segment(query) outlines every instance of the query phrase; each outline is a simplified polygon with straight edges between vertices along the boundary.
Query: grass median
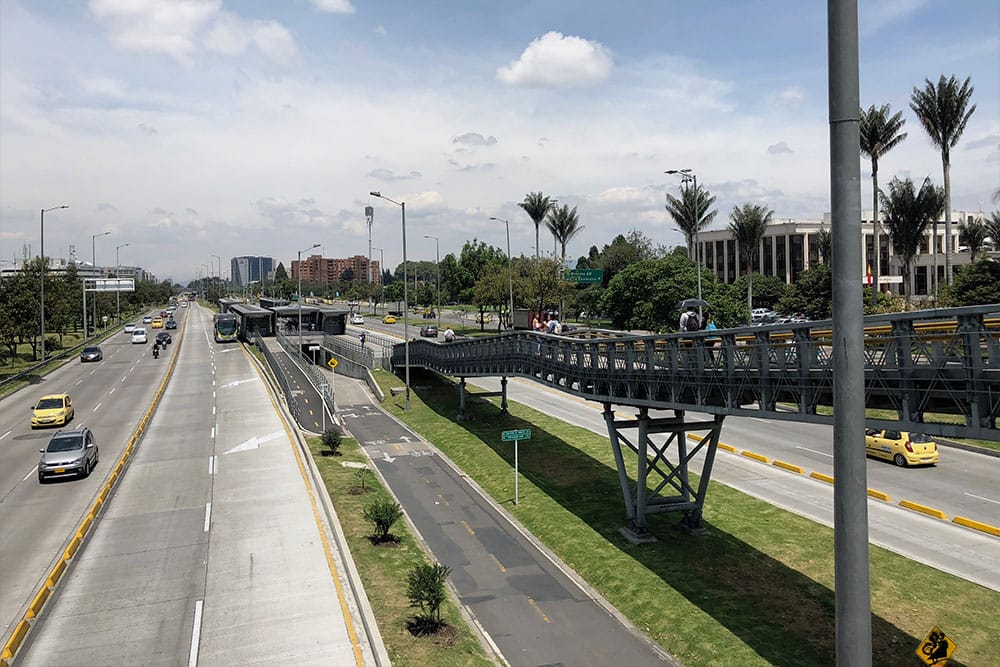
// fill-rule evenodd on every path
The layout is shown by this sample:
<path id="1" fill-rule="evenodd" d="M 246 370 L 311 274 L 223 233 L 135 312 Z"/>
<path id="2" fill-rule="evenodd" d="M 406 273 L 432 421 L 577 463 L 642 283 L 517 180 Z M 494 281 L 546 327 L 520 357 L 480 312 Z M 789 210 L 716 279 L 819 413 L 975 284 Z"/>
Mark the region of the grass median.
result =
<path id="1" fill-rule="evenodd" d="M 624 514 L 617 475 L 608 439 L 511 401 L 509 415 L 500 415 L 496 398 L 470 398 L 467 404 L 468 419 L 457 423 L 458 388 L 432 375 L 417 372 L 411 378 L 411 411 L 402 410 L 402 396 L 388 398 L 382 406 L 440 449 L 491 496 L 651 638 L 688 665 L 829 665 L 835 662 L 833 530 L 716 483 L 711 483 L 704 514 L 709 533 L 694 537 L 676 527 L 677 516 L 652 516 L 651 529 L 658 543 L 633 547 L 617 534 Z M 1000 609 L 1000 594 L 873 546 L 871 550 L 873 662 L 879 665 L 914 665 L 917 645 L 934 625 L 940 626 L 959 648 L 952 659 L 966 665 L 1000 665 L 1000 618 L 985 610 Z M 513 444 L 500 442 L 501 430 L 532 428 L 532 440 L 520 443 L 520 504 L 514 505 Z M 386 395 L 400 380 L 386 373 L 377 376 Z"/>

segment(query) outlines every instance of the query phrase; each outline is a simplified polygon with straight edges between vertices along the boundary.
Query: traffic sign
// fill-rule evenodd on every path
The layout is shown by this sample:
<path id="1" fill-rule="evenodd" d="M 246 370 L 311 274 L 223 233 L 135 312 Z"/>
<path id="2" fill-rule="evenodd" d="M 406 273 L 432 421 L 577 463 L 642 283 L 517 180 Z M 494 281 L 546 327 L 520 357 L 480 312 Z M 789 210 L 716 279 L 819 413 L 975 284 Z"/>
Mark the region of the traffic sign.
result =
<path id="1" fill-rule="evenodd" d="M 603 269 L 571 269 L 565 275 L 565 279 L 571 282 L 591 284 L 603 283 Z"/>
<path id="2" fill-rule="evenodd" d="M 956 649 L 956 645 L 939 627 L 935 626 L 921 643 L 916 650 L 916 654 L 924 663 L 933 667 L 941 667 L 947 663 Z"/>
<path id="3" fill-rule="evenodd" d="M 328 362 L 327 361 L 328 366 L 332 369 L 334 369 L 338 366 L 338 362 L 339 363 L 337 359 L 333 357 L 332 356 Z"/>
<path id="4" fill-rule="evenodd" d="M 502 441 L 510 441 L 527 440 L 531 438 L 531 429 L 519 429 L 517 430 L 502 431 Z"/>

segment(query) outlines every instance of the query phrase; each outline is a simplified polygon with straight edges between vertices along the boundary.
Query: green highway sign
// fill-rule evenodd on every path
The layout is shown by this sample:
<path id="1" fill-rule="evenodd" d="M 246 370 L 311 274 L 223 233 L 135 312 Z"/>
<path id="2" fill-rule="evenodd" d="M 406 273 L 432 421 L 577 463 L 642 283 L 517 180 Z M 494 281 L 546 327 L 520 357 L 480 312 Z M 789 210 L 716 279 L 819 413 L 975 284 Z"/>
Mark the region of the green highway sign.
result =
<path id="1" fill-rule="evenodd" d="M 502 431 L 502 441 L 510 441 L 527 440 L 531 438 L 531 429 L 519 429 L 517 430 Z"/>
<path id="2" fill-rule="evenodd" d="M 568 271 L 565 275 L 565 279 L 571 282 L 582 283 L 603 283 L 603 269 L 574 269 Z"/>

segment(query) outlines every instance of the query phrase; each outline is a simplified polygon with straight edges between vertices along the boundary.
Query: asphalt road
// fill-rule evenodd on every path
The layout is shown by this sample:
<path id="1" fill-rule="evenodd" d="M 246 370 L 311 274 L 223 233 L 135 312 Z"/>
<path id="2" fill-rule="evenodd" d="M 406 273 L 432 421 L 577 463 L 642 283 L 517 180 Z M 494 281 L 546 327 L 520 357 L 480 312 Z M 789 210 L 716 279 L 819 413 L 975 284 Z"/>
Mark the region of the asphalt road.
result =
<path id="1" fill-rule="evenodd" d="M 79 523 L 117 458 L 122 452 L 163 377 L 169 361 L 168 353 L 153 360 L 150 345 L 131 344 L 129 335 L 119 333 L 100 344 L 105 356 L 102 362 L 81 363 L 77 358 L 0 401 L 0 615 L 6 637 L 41 579 L 49 571 L 70 535 Z M 73 429 L 86 426 L 92 429 L 98 441 L 100 462 L 89 478 L 81 480 L 67 479 L 39 485 L 36 474 L 39 452 L 59 428 L 31 430 L 30 409 L 42 395 L 65 392 L 72 395 L 76 416 L 65 428 Z"/>

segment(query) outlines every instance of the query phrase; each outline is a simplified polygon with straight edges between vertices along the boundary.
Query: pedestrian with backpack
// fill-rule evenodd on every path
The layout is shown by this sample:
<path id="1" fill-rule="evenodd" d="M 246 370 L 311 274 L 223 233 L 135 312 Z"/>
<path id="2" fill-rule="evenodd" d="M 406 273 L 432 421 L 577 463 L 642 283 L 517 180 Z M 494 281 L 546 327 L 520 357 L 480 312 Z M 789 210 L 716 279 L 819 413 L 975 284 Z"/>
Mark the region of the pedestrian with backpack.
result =
<path id="1" fill-rule="evenodd" d="M 689 306 L 685 312 L 681 314 L 679 325 L 680 332 L 693 332 L 701 330 L 701 322 L 697 312 L 693 306 Z"/>

